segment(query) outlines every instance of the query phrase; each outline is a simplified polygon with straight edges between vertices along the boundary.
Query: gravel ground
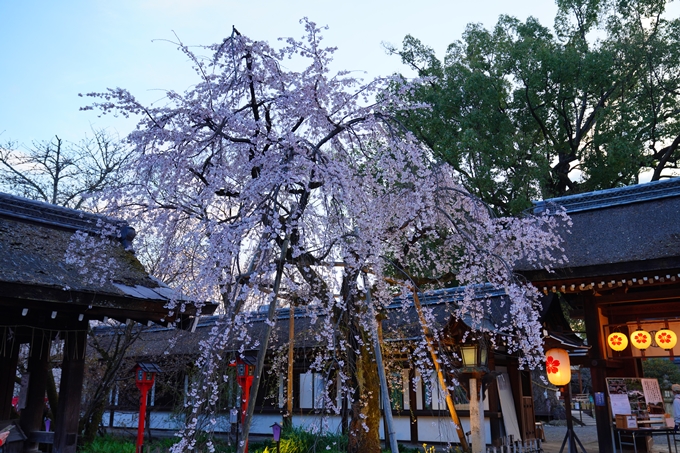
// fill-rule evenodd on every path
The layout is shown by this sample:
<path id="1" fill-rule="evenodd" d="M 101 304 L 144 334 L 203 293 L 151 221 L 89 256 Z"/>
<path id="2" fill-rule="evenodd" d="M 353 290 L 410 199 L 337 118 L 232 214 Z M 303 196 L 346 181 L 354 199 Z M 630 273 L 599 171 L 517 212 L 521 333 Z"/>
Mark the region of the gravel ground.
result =
<path id="1" fill-rule="evenodd" d="M 566 426 L 557 426 L 545 425 L 544 429 L 546 440 L 543 444 L 544 453 L 559 453 L 561 446 L 566 434 Z M 575 426 L 574 431 L 576 435 L 581 442 L 588 453 L 598 452 L 598 442 L 596 428 L 595 426 Z M 567 446 L 565 446 L 565 453 L 567 450 Z"/>
<path id="2" fill-rule="evenodd" d="M 563 441 L 566 434 L 566 426 L 556 426 L 546 425 L 544 428 L 546 441 L 543 445 L 544 453 L 559 453 Z M 596 428 L 595 426 L 574 426 L 574 432 L 583 445 L 587 453 L 596 453 L 599 451 L 598 446 Z M 668 445 L 665 437 L 655 437 L 654 445 L 652 449 L 652 453 L 657 453 L 668 452 Z M 679 444 L 680 444 L 680 436 L 676 436 Z M 673 440 L 671 437 L 671 446 L 673 449 Z M 633 452 L 632 447 L 626 451 Z M 563 451 L 567 452 L 567 445 Z M 579 452 L 582 450 L 579 448 Z"/>

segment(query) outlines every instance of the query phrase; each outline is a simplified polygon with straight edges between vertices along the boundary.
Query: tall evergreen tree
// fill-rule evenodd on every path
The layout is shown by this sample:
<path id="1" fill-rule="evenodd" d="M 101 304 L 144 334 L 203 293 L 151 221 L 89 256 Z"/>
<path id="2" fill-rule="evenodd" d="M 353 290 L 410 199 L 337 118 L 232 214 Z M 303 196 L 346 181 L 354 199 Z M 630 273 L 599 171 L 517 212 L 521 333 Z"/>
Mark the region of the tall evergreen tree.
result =
<path id="1" fill-rule="evenodd" d="M 666 0 L 557 0 L 559 8 L 553 32 L 531 17 L 524 22 L 509 16 L 502 16 L 491 31 L 475 23 L 468 26 L 461 40 L 450 45 L 443 61 L 437 59 L 432 49 L 410 36 L 406 36 L 401 49 L 391 49 L 422 78 L 422 83 L 404 96 L 411 102 L 428 106 L 400 111 L 400 119 L 443 160 L 455 167 L 464 186 L 503 213 L 515 213 L 529 206 L 530 200 L 616 187 L 637 183 L 645 171 L 654 180 L 673 175 L 678 166 L 680 138 L 680 20 L 664 18 Z"/>

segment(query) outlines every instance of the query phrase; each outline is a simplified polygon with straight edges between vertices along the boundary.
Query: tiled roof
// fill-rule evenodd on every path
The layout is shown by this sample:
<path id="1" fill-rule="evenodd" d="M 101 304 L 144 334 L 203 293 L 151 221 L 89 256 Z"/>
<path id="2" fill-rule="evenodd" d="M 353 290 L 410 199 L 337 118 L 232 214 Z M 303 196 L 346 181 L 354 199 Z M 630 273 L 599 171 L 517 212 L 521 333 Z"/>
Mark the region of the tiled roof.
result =
<path id="1" fill-rule="evenodd" d="M 613 276 L 644 271 L 644 277 L 658 275 L 660 271 L 670 270 L 680 267 L 680 178 L 552 199 L 536 203 L 534 212 L 538 213 L 560 206 L 565 208 L 573 223 L 571 227 L 564 226 L 558 232 L 563 238 L 564 254 L 568 260 L 567 264 L 557 268 L 552 277 L 540 268 L 524 263 L 516 266 L 516 270 L 526 273 L 532 281 L 558 278 L 573 278 L 609 275 Z"/>
<path id="2" fill-rule="evenodd" d="M 95 317 L 101 319 L 105 310 L 115 311 L 125 309 L 138 315 L 132 318 L 145 322 L 145 312 L 156 311 L 149 319 L 158 322 L 167 315 L 167 309 L 163 308 L 167 301 L 179 298 L 170 288 L 149 276 L 128 246 L 135 233 L 124 221 L 52 205 L 6 194 L 0 193 L 0 287 L 5 293 L 5 298 L 12 297 L 18 300 L 25 300 L 27 305 L 38 309 L 43 306 L 48 310 L 48 304 L 61 304 L 60 314 L 67 305 L 86 313 L 100 312 Z M 96 281 L 75 265 L 66 262 L 66 252 L 76 230 L 99 235 L 104 225 L 112 225 L 120 235 L 102 249 L 102 253 L 109 257 L 113 264 L 107 267 L 111 273 L 105 281 Z M 114 313 L 105 316 L 115 317 Z"/>

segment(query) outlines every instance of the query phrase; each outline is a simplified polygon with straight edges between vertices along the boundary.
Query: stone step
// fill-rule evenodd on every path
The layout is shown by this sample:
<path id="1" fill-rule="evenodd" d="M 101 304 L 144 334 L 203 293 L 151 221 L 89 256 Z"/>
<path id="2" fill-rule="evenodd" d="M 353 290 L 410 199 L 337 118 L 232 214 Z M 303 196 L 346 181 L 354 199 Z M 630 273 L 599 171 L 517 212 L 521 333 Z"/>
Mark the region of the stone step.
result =
<path id="1" fill-rule="evenodd" d="M 572 416 L 573 420 L 577 423 L 580 421 L 583 425 L 588 426 L 595 426 L 596 422 L 594 418 L 589 415 L 584 411 L 572 410 Z"/>

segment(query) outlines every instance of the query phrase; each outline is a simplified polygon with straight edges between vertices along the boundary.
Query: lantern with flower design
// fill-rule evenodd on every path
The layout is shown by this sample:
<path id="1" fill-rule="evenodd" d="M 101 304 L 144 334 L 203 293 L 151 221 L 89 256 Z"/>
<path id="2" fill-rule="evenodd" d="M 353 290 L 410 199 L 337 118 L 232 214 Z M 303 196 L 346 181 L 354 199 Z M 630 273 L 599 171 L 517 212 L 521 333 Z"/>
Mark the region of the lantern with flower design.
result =
<path id="1" fill-rule="evenodd" d="M 607 341 L 610 348 L 615 351 L 623 351 L 627 347 L 629 342 L 627 336 L 620 332 L 613 332 L 608 336 Z"/>
<path id="2" fill-rule="evenodd" d="M 570 360 L 566 350 L 559 348 L 554 348 L 546 351 L 546 370 L 548 379 L 553 385 L 562 386 L 569 384 L 571 380 Z"/>
<path id="3" fill-rule="evenodd" d="M 630 339 L 632 346 L 636 347 L 637 349 L 644 350 L 651 346 L 652 338 L 651 334 L 643 329 L 639 328 L 630 334 Z"/>
<path id="4" fill-rule="evenodd" d="M 665 350 L 669 350 L 674 348 L 677 342 L 677 335 L 671 329 L 664 328 L 656 332 L 655 337 L 656 344 L 660 347 Z"/>

